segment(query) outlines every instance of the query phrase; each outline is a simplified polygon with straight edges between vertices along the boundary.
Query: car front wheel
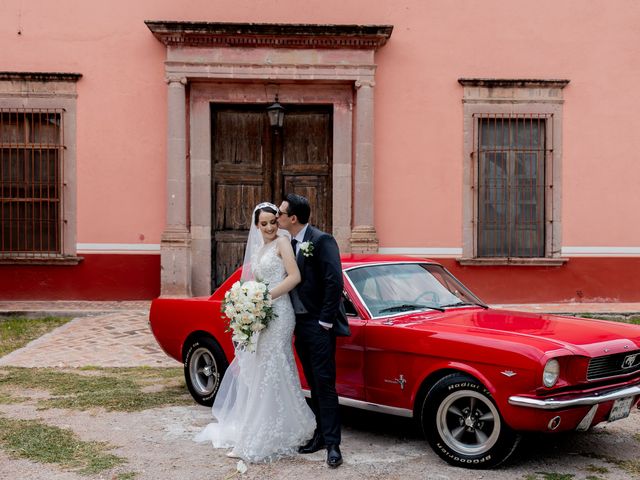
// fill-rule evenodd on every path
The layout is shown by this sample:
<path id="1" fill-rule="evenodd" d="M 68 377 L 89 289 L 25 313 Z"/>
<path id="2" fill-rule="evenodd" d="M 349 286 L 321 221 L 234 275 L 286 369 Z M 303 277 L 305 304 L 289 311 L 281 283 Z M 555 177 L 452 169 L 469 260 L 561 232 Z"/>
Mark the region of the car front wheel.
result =
<path id="1" fill-rule="evenodd" d="M 200 404 L 207 406 L 212 406 L 220 384 L 220 383 L 228 365 L 226 358 L 222 350 L 215 340 L 205 337 L 199 337 L 191 341 L 186 347 L 186 353 L 184 356 L 184 373 L 187 386 L 193 398 Z"/>
<path id="2" fill-rule="evenodd" d="M 505 461 L 515 450 L 521 437 L 505 424 L 488 390 L 474 378 L 464 374 L 454 373 L 439 380 L 427 393 L 422 406 L 420 419 L 424 433 L 431 446 L 438 455 L 452 465 L 468 468 L 491 468 Z"/>

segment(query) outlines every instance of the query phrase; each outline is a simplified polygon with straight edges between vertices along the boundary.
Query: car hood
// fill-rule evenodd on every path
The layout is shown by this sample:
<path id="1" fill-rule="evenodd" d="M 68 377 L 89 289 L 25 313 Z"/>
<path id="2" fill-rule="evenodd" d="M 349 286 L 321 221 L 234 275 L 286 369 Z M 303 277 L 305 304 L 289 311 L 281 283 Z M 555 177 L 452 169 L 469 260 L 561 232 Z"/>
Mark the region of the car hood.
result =
<path id="1" fill-rule="evenodd" d="M 501 340 L 522 344 L 526 344 L 544 351 L 565 348 L 578 355 L 595 356 L 633 350 L 640 348 L 640 326 L 608 321 L 552 315 L 545 315 L 503 310 L 468 308 L 449 309 L 445 312 L 420 312 L 406 317 L 400 322 L 393 321 L 394 324 L 402 323 L 408 328 L 446 331 L 451 333 L 468 334 L 480 341 L 484 339 Z"/>

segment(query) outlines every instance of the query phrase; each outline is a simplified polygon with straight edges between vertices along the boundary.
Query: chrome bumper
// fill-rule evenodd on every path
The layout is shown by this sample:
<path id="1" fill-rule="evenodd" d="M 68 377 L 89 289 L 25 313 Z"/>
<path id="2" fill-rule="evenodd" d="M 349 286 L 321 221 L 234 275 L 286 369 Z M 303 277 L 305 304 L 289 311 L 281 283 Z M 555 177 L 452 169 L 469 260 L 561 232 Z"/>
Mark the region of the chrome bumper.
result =
<path id="1" fill-rule="evenodd" d="M 640 395 L 640 386 L 632 386 L 600 394 L 594 394 L 586 396 L 563 400 L 556 400 L 552 398 L 542 400 L 528 397 L 516 396 L 510 396 L 508 402 L 512 405 L 547 410 L 554 410 L 582 406 L 589 406 L 625 397 Z"/>

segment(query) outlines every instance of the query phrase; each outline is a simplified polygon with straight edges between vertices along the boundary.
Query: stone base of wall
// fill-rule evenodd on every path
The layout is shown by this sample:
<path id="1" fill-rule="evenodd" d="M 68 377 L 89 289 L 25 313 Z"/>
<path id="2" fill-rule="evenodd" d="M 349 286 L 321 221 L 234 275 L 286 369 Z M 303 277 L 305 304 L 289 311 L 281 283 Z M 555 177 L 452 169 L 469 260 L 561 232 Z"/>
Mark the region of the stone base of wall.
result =
<path id="1" fill-rule="evenodd" d="M 379 242 L 377 237 L 375 228 L 372 226 L 357 226 L 352 231 L 350 240 L 351 246 L 351 253 L 362 254 L 373 254 L 378 252 Z"/>

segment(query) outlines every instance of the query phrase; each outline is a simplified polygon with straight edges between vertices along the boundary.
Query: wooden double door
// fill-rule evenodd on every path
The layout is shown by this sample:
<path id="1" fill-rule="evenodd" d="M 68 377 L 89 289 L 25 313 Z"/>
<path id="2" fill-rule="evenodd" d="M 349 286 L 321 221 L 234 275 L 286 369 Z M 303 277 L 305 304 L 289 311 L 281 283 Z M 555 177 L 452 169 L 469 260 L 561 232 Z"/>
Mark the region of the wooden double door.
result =
<path id="1" fill-rule="evenodd" d="M 211 104 L 212 170 L 212 287 L 216 289 L 242 262 L 253 206 L 267 200 L 279 206 L 284 195 L 291 192 L 306 196 L 310 200 L 312 211 L 310 223 L 330 233 L 332 226 L 332 105 L 285 105 L 284 127 L 277 129 L 270 127 L 265 104 L 243 105 Z"/>

